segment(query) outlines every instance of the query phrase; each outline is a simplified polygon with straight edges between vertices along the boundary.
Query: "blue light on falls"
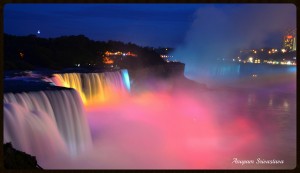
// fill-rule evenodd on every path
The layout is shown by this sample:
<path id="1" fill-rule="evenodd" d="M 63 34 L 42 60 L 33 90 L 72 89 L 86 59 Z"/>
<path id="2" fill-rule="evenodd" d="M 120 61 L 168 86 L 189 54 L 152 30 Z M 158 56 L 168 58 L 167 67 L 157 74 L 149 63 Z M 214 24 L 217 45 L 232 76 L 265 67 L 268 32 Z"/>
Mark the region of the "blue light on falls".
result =
<path id="1" fill-rule="evenodd" d="M 121 71 L 123 80 L 125 84 L 127 90 L 130 91 L 130 80 L 129 76 L 128 71 L 127 69 L 122 69 Z"/>

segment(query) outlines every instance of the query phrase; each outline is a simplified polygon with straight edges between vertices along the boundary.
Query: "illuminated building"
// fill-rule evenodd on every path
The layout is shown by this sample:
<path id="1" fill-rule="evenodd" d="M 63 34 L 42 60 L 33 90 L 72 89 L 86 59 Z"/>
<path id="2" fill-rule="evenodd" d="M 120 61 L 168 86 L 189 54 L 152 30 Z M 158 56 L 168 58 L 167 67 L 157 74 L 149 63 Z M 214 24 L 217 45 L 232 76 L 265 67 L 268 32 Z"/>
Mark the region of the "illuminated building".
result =
<path id="1" fill-rule="evenodd" d="M 106 51 L 105 54 L 107 56 L 132 56 L 136 57 L 137 55 L 133 53 L 129 52 L 126 52 L 128 53 L 118 51 L 116 52 L 112 52 Z"/>
<path id="2" fill-rule="evenodd" d="M 237 57 L 232 59 L 233 62 L 241 63 L 260 64 L 282 65 L 293 65 L 293 66 L 297 65 L 296 60 L 296 51 L 292 51 L 294 50 L 292 48 L 289 52 L 285 49 L 269 48 L 260 48 L 262 49 L 251 50 L 253 49 L 247 50 L 240 50 L 240 52 Z"/>
<path id="3" fill-rule="evenodd" d="M 293 44 L 292 51 L 296 51 L 296 37 L 294 37 L 293 42 Z"/>
<path id="4" fill-rule="evenodd" d="M 169 55 L 160 55 L 161 58 L 173 58 L 173 56 Z"/>
<path id="5" fill-rule="evenodd" d="M 296 29 L 292 29 L 292 30 L 287 31 L 285 35 L 284 34 L 283 43 L 283 49 L 285 49 L 287 51 L 296 51 Z"/>
<path id="6" fill-rule="evenodd" d="M 162 58 L 166 61 L 168 62 L 171 57 L 173 59 L 174 58 L 173 55 L 170 54 L 175 50 L 172 48 L 160 48 L 162 47 L 154 49 L 153 49 L 155 52 L 159 54 L 161 58 Z"/>
<path id="7" fill-rule="evenodd" d="M 104 57 L 103 59 L 103 63 L 106 64 L 113 64 L 115 62 L 113 60 L 107 57 Z"/>

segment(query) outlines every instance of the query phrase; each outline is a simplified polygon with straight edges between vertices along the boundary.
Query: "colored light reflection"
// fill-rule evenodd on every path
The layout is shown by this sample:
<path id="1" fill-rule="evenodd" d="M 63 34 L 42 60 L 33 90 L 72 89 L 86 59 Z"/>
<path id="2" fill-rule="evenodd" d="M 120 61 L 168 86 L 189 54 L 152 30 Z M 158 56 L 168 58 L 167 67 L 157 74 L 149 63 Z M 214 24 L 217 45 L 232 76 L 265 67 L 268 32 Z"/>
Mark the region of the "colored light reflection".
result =
<path id="1" fill-rule="evenodd" d="M 129 82 L 128 71 L 99 74 L 64 74 L 55 76 L 53 80 L 62 85 L 72 87 L 72 85 L 82 92 L 83 96 L 87 99 L 84 107 L 87 113 L 76 117 L 73 113 L 80 112 L 73 107 L 82 108 L 79 96 L 73 91 L 72 97 L 66 96 L 61 99 L 65 92 L 58 92 L 51 97 L 42 97 L 43 99 L 50 98 L 55 99 L 48 104 L 40 99 L 35 99 L 38 95 L 27 97 L 28 101 L 23 101 L 28 104 L 31 99 L 37 106 L 43 103 L 50 109 L 55 105 L 60 108 L 57 117 L 64 119 L 62 129 L 67 124 L 71 125 L 75 122 L 76 126 L 65 130 L 78 130 L 78 134 L 82 134 L 81 122 L 80 118 L 87 118 L 93 144 L 87 151 L 71 157 L 63 152 L 65 148 L 61 147 L 62 152 L 53 153 L 47 142 L 43 143 L 37 137 L 34 144 L 40 144 L 42 157 L 37 157 L 40 165 L 46 169 L 192 169 L 290 169 L 296 165 L 296 139 L 295 130 L 296 126 L 295 99 L 293 94 L 283 95 L 274 94 L 270 96 L 271 104 L 269 99 L 265 99 L 267 94 L 259 92 L 226 91 L 226 89 L 209 91 L 195 90 L 189 86 L 180 86 L 176 85 L 176 89 L 162 82 L 149 82 L 151 86 L 155 87 L 155 91 L 149 90 L 120 99 L 119 93 L 127 92 L 126 82 Z M 258 157 L 265 159 L 284 159 L 287 164 L 281 165 L 254 164 L 248 165 L 232 164 L 233 158 L 244 159 L 257 159 Z M 265 85 L 268 90 L 274 85 L 278 87 L 282 83 L 296 85 L 296 79 L 295 75 L 268 78 L 264 77 L 260 83 Z M 59 148 L 58 140 L 51 135 L 53 131 L 49 127 L 43 128 L 36 120 L 37 128 L 31 132 L 39 130 L 54 140 L 52 148 L 54 152 Z M 29 105 L 27 110 L 9 105 L 6 114 L 17 112 L 24 117 L 21 113 L 26 112 L 33 117 L 37 114 Z M 28 135 L 19 135 L 23 139 L 33 139 Z M 52 157 L 43 155 L 45 148 Z M 101 97 L 105 100 L 100 104 L 96 104 Z M 78 143 L 87 140 L 80 138 L 76 138 Z M 115 99 L 106 99 L 116 94 Z M 74 140 L 69 140 L 70 149 Z M 20 129 L 17 123 L 13 129 Z M 296 92 L 295 88 L 285 89 Z M 12 99 L 22 102 L 24 99 Z M 54 121 L 51 128 L 56 128 Z M 273 84 L 270 82 L 275 80 L 277 84 Z M 68 102 L 70 106 L 62 106 Z M 45 121 L 45 125 L 49 125 L 49 121 Z M 11 119 L 13 123 L 18 122 Z M 280 118 L 279 123 L 275 122 Z M 76 100 L 77 104 L 72 103 Z M 17 134 L 21 134 L 16 130 Z"/>
<path id="2" fill-rule="evenodd" d="M 130 90 L 130 81 L 129 76 L 127 70 L 123 70 L 114 72 L 96 73 L 76 73 L 54 74 L 52 80 L 55 85 L 60 86 L 71 88 L 75 89 L 79 94 L 84 104 L 91 107 L 98 106 L 106 102 L 115 100 L 121 97 L 126 95 Z"/>
<path id="3" fill-rule="evenodd" d="M 124 82 L 127 90 L 130 91 L 130 81 L 128 71 L 127 69 L 122 69 L 121 71 L 123 79 Z"/>
<path id="4" fill-rule="evenodd" d="M 60 168 L 113 169 L 221 169 L 276 168 L 287 168 L 289 165 L 248 165 L 232 164 L 233 158 L 244 159 L 255 159 L 258 157 L 265 159 L 280 159 L 284 157 L 277 156 L 277 151 L 286 150 L 281 148 L 281 140 L 274 142 L 274 139 L 280 130 L 274 123 L 274 116 L 259 116 L 267 113 L 256 108 L 247 111 L 248 108 L 262 104 L 261 99 L 254 99 L 249 107 L 244 97 L 239 94 L 230 96 L 220 93 L 203 93 L 201 94 L 184 90 L 170 93 L 168 91 L 146 92 L 126 98 L 123 102 L 105 104 L 88 110 L 87 116 L 92 134 L 94 144 L 94 148 L 83 156 L 70 161 L 58 162 L 52 165 L 48 162 L 46 167 Z M 292 163 L 292 158 L 284 158 Z M 252 97 L 261 97 L 257 94 Z M 236 110 L 232 105 L 237 106 Z M 279 112 L 275 108 L 274 112 Z M 266 106 L 269 100 L 266 100 Z"/>

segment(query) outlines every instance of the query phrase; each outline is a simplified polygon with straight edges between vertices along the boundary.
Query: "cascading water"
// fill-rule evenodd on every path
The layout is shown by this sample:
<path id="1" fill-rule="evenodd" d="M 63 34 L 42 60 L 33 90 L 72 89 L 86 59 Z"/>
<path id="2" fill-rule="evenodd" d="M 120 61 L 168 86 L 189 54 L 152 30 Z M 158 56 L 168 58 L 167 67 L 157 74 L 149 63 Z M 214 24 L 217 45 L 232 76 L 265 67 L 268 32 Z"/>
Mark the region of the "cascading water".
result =
<path id="1" fill-rule="evenodd" d="M 45 155 L 45 150 L 49 151 L 49 154 L 53 154 L 51 148 L 53 145 L 53 151 L 60 151 L 54 148 L 65 148 L 63 142 L 68 147 L 68 151 L 71 155 L 75 155 L 88 148 L 92 145 L 90 130 L 86 118 L 82 102 L 77 92 L 71 88 L 66 90 L 45 91 L 22 93 L 8 93 L 4 94 L 4 142 L 11 142 L 16 148 L 38 156 Z M 44 150 L 41 148 L 47 146 L 48 148 Z"/>
<path id="2" fill-rule="evenodd" d="M 240 90 L 232 91 L 226 88 L 206 91 L 184 85 L 176 85 L 176 89 L 165 89 L 165 83 L 160 83 L 157 90 L 134 94 L 120 102 L 114 103 L 108 102 L 86 110 L 86 117 L 83 111 L 83 106 L 79 93 L 73 89 L 51 90 L 37 92 L 9 93 L 12 91 L 5 91 L 4 98 L 4 142 L 12 142 L 13 146 L 20 150 L 36 156 L 39 164 L 46 169 L 186 169 L 290 169 L 296 166 L 296 137 L 295 133 L 296 125 L 296 99 L 294 94 L 279 94 L 275 92 L 248 91 Z M 89 101 L 94 102 L 93 94 L 108 99 L 110 92 L 119 89 L 121 93 L 130 89 L 129 74 L 125 71 L 100 74 L 91 73 L 87 74 L 76 74 L 64 82 L 77 83 L 87 101 L 84 108 L 89 108 Z M 267 160 L 284 160 L 284 164 L 238 164 L 232 163 L 234 158 L 255 160 L 259 158 Z M 284 82 L 295 86 L 296 80 L 295 74 Z M 64 153 L 78 153 L 86 148 L 84 152 L 72 157 L 64 157 Z M 23 90 L 25 88 L 18 85 L 3 85 L 7 88 L 17 86 Z M 91 135 L 93 142 L 93 147 L 88 147 L 91 143 Z"/>
<path id="3" fill-rule="evenodd" d="M 93 104 L 97 105 L 102 102 L 115 98 L 119 98 L 119 96 L 127 93 L 130 89 L 130 84 L 128 72 L 125 68 L 124 70 L 114 72 L 96 73 L 76 73 L 54 74 L 52 80 L 55 85 L 64 87 L 73 88 L 78 91 L 81 97 L 84 104 L 92 105 Z"/>
<path id="4" fill-rule="evenodd" d="M 89 73 L 81 74 L 77 73 L 55 74 L 52 80 L 56 85 L 67 87 L 74 89 L 62 89 L 59 87 L 53 90 L 22 92 L 15 92 L 9 91 L 4 94 L 4 143 L 11 142 L 13 146 L 20 150 L 39 157 L 40 158 L 52 157 L 58 154 L 76 155 L 85 150 L 91 148 L 92 144 L 91 134 L 84 110 L 83 103 L 95 104 L 121 95 L 127 93 L 130 89 L 129 75 L 127 70 L 121 70 L 116 72 L 96 73 Z M 28 84 L 31 88 L 36 84 Z M 25 85 L 21 87 L 28 87 L 25 81 Z"/>
<path id="5" fill-rule="evenodd" d="M 232 83 L 239 78 L 241 71 L 241 65 L 237 63 L 235 65 L 234 63 L 220 62 L 217 61 L 213 63 L 204 62 L 200 65 L 194 68 L 187 68 L 185 72 L 185 74 L 187 77 L 200 83 L 204 83 L 208 86 L 210 87 L 216 85 L 222 84 L 227 84 L 227 85 Z"/>
<path id="6" fill-rule="evenodd" d="M 61 155 L 67 154 L 67 147 L 64 140 L 63 140 L 62 136 L 58 130 L 56 123 L 46 112 L 36 110 L 32 111 L 18 104 L 14 103 L 4 103 L 4 143 L 11 142 L 16 149 L 29 153 L 35 156 L 39 159 L 47 157 L 51 157 L 56 155 L 63 154 Z"/>

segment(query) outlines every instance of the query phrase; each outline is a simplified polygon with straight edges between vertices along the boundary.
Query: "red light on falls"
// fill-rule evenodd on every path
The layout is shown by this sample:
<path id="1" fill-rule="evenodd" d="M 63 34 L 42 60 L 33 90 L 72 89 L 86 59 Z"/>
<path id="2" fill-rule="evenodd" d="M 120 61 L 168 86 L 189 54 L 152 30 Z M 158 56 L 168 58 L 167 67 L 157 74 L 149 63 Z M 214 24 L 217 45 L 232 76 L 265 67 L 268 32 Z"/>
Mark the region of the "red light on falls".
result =
<path id="1" fill-rule="evenodd" d="M 287 36 L 288 39 L 292 39 L 294 37 L 290 35 Z"/>

